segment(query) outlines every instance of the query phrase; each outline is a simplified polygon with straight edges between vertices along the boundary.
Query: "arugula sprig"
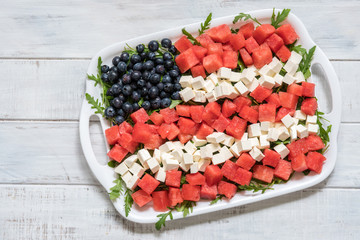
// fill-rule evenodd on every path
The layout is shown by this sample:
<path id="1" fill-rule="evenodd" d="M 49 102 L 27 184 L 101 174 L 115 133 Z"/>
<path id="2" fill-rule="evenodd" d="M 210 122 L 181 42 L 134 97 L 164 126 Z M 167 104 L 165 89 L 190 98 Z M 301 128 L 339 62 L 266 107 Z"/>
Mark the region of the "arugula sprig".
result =
<path id="1" fill-rule="evenodd" d="M 111 188 L 110 187 L 111 192 L 109 194 L 110 199 L 113 200 L 117 199 L 120 195 L 121 194 L 122 194 L 124 189 L 123 182 L 121 179 L 117 179 L 113 181 L 115 184 L 116 185 Z"/>
<path id="2" fill-rule="evenodd" d="M 125 193 L 125 197 L 124 202 L 125 214 L 127 218 L 131 210 L 133 203 L 133 199 L 131 195 L 132 192 L 128 189 L 127 189 Z"/>
<path id="3" fill-rule="evenodd" d="M 326 121 L 329 122 L 328 120 L 323 117 L 324 113 L 319 111 L 316 111 L 317 121 L 317 123 L 319 127 L 319 135 L 326 147 L 329 142 L 330 140 L 329 134 L 331 131 L 332 125 L 328 125 L 326 129 L 324 127 L 322 121 Z M 326 150 L 328 148 L 325 148 L 325 149 Z"/>
<path id="4" fill-rule="evenodd" d="M 182 32 L 193 44 L 201 46 L 199 45 L 202 45 L 194 38 L 196 37 L 193 37 L 189 32 L 188 33 L 184 27 L 182 30 Z"/>
<path id="5" fill-rule="evenodd" d="M 253 20 L 255 22 L 260 25 L 262 24 L 257 20 L 258 19 L 252 17 L 250 14 L 240 13 L 236 16 L 235 17 L 233 21 L 233 25 L 234 24 L 239 21 L 241 20 L 245 21 L 249 19 Z"/>
<path id="6" fill-rule="evenodd" d="M 212 13 L 210 13 L 207 17 L 204 23 L 201 23 L 201 27 L 198 31 L 199 35 L 203 34 L 205 31 L 206 30 L 210 28 L 210 26 L 212 18 Z"/>
<path id="7" fill-rule="evenodd" d="M 262 195 L 263 194 L 268 190 L 273 190 L 272 186 L 276 183 L 274 179 L 271 183 L 267 184 L 268 185 L 258 183 L 254 181 L 251 181 L 249 185 L 242 185 L 238 186 L 238 188 L 240 191 L 244 190 L 248 191 L 252 191 L 254 193 L 261 191 Z"/>
<path id="8" fill-rule="evenodd" d="M 218 196 L 213 200 L 210 202 L 210 205 L 216 204 L 217 202 L 221 201 L 224 196 L 225 195 L 220 195 Z"/>
<path id="9" fill-rule="evenodd" d="M 280 12 L 277 13 L 277 15 L 275 15 L 275 8 L 273 8 L 273 11 L 271 19 L 271 25 L 273 25 L 276 29 L 280 27 L 280 23 L 284 21 L 286 19 L 290 12 L 290 9 L 284 9 Z"/>
<path id="10" fill-rule="evenodd" d="M 104 115 L 104 108 L 101 104 L 98 99 L 95 100 L 90 94 L 86 93 L 86 99 L 91 106 L 92 104 L 91 108 L 94 109 L 96 109 L 95 114 L 99 114 Z"/>
<path id="11" fill-rule="evenodd" d="M 300 45 L 296 45 L 298 46 L 290 46 L 290 51 L 294 51 L 298 53 L 302 56 L 302 59 L 299 65 L 299 69 L 304 75 L 305 79 L 309 78 L 311 75 L 310 69 L 312 60 L 316 49 L 316 46 L 314 46 L 308 51 Z"/>
<path id="12" fill-rule="evenodd" d="M 159 230 L 162 228 L 163 225 L 165 228 L 165 223 L 167 218 L 170 217 L 171 221 L 173 219 L 172 210 L 171 208 L 170 211 L 167 212 L 162 214 L 157 215 L 157 217 L 160 219 L 155 223 L 155 227 L 158 231 Z"/>

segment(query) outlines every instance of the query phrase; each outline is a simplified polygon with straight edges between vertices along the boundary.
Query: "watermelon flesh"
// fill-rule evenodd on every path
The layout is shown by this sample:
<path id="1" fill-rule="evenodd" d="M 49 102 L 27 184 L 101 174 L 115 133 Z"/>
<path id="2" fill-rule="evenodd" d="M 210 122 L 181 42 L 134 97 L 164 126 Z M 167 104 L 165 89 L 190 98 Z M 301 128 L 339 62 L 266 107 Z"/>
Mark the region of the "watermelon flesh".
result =
<path id="1" fill-rule="evenodd" d="M 136 204 L 140 207 L 142 207 L 148 203 L 152 201 L 152 197 L 147 193 L 144 191 L 140 189 L 132 194 L 131 195 L 132 198 Z"/>

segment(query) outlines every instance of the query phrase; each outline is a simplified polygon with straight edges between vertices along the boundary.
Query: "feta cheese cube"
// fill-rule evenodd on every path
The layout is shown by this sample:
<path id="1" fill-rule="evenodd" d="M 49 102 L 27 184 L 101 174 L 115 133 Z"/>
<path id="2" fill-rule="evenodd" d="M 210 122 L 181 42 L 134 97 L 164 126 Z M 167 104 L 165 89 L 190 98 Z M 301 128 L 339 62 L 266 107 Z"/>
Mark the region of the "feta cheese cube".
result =
<path id="1" fill-rule="evenodd" d="M 222 142 L 225 138 L 225 134 L 221 132 L 213 132 L 213 133 L 207 136 L 206 139 L 208 142 L 213 143 L 218 143 Z"/>
<path id="2" fill-rule="evenodd" d="M 215 73 L 211 73 L 207 78 L 207 79 L 212 81 L 214 84 L 214 85 L 218 84 L 219 81 L 217 75 Z"/>
<path id="3" fill-rule="evenodd" d="M 189 141 L 185 144 L 184 149 L 187 153 L 188 153 L 192 155 L 196 150 L 197 149 L 194 144 Z"/>
<path id="4" fill-rule="evenodd" d="M 161 153 L 159 149 L 155 149 L 153 153 L 153 157 L 160 163 L 161 163 Z"/>
<path id="5" fill-rule="evenodd" d="M 300 110 L 296 110 L 294 114 L 294 118 L 301 120 L 306 120 L 306 114 L 304 113 Z"/>
<path id="6" fill-rule="evenodd" d="M 271 63 L 269 65 L 270 69 L 275 73 L 279 73 L 281 70 L 283 66 L 279 59 L 277 57 L 273 57 L 273 59 Z"/>
<path id="7" fill-rule="evenodd" d="M 160 168 L 160 166 L 156 159 L 154 158 L 150 158 L 147 162 L 148 165 L 152 173 L 156 173 Z"/>
<path id="8" fill-rule="evenodd" d="M 233 155 L 229 149 L 225 146 L 224 146 L 220 149 L 219 153 L 223 155 L 225 158 L 229 159 L 233 157 Z"/>
<path id="9" fill-rule="evenodd" d="M 222 141 L 221 142 L 222 144 L 227 146 L 230 147 L 232 146 L 235 140 L 234 138 L 230 136 L 225 134 L 225 139 Z"/>
<path id="10" fill-rule="evenodd" d="M 125 159 L 124 161 L 127 167 L 131 167 L 133 163 L 137 161 L 138 159 L 137 155 L 135 154 L 133 155 L 132 155 Z"/>
<path id="11" fill-rule="evenodd" d="M 203 139 L 199 139 L 195 136 L 193 136 L 192 140 L 195 146 L 198 147 L 205 145 L 207 142 L 207 140 Z"/>
<path id="12" fill-rule="evenodd" d="M 245 86 L 243 82 L 239 81 L 240 82 L 237 82 L 234 86 L 237 90 L 242 96 L 246 96 L 249 92 L 249 89 Z"/>
<path id="13" fill-rule="evenodd" d="M 206 101 L 205 91 L 199 91 L 195 90 L 194 92 L 195 96 L 192 100 L 196 102 L 205 103 Z"/>
<path id="14" fill-rule="evenodd" d="M 198 162 L 198 168 L 200 172 L 204 172 L 207 166 L 210 165 L 211 161 L 210 160 L 202 159 Z"/>
<path id="15" fill-rule="evenodd" d="M 281 127 L 277 129 L 278 133 L 278 139 L 282 141 L 284 141 L 290 137 L 290 135 L 288 129 L 284 126 L 282 127 Z"/>
<path id="16" fill-rule="evenodd" d="M 204 83 L 204 89 L 206 92 L 210 92 L 215 88 L 215 84 L 210 80 L 206 80 Z"/>
<path id="17" fill-rule="evenodd" d="M 147 149 L 142 149 L 138 151 L 137 156 L 141 163 L 143 164 L 143 162 L 146 162 L 149 158 L 150 160 L 151 156 Z"/>
<path id="18" fill-rule="evenodd" d="M 208 102 L 213 102 L 217 100 L 217 98 L 215 94 L 215 93 L 214 89 L 213 91 L 206 93 L 205 96 L 207 98 Z"/>
<path id="19" fill-rule="evenodd" d="M 295 82 L 295 78 L 291 75 L 292 74 L 286 73 L 283 79 L 283 82 L 289 85 Z"/>
<path id="20" fill-rule="evenodd" d="M 190 173 L 193 174 L 198 172 L 199 168 L 199 163 L 198 162 L 194 162 L 190 167 Z"/>
<path id="21" fill-rule="evenodd" d="M 311 135 L 316 135 L 319 129 L 319 126 L 316 124 L 308 124 L 307 127 L 308 133 Z"/>
<path id="22" fill-rule="evenodd" d="M 254 79 L 251 83 L 246 85 L 246 86 L 250 92 L 254 91 L 259 85 L 259 81 L 256 79 Z"/>
<path id="23" fill-rule="evenodd" d="M 280 154 L 282 159 L 284 159 L 290 152 L 288 148 L 282 143 L 274 147 L 274 150 Z"/>
<path id="24" fill-rule="evenodd" d="M 181 169 L 185 172 L 188 172 L 190 169 L 191 164 L 185 164 L 184 161 L 181 161 L 179 165 Z"/>
<path id="25" fill-rule="evenodd" d="M 250 70 L 252 69 L 247 68 L 243 70 L 241 79 L 240 80 L 246 85 L 252 83 L 256 75 L 255 71 Z"/>
<path id="26" fill-rule="evenodd" d="M 290 61 L 286 61 L 288 62 L 284 65 L 283 69 L 284 68 L 289 75 L 293 76 L 296 72 L 298 68 L 298 64 L 296 64 Z"/>
<path id="27" fill-rule="evenodd" d="M 220 149 L 219 153 L 213 155 L 212 161 L 214 165 L 220 164 L 233 157 L 233 155 L 230 150 L 226 147 L 225 146 Z"/>
<path id="28" fill-rule="evenodd" d="M 193 155 L 189 153 L 184 153 L 183 158 L 184 163 L 187 164 L 192 164 L 194 162 L 193 159 Z"/>
<path id="29" fill-rule="evenodd" d="M 248 134 L 249 133 L 245 132 L 242 137 L 241 140 L 241 141 L 248 140 Z"/>
<path id="30" fill-rule="evenodd" d="M 222 86 L 222 89 L 223 97 L 226 97 L 231 99 L 235 99 L 239 94 L 237 90 L 232 86 Z"/>
<path id="31" fill-rule="evenodd" d="M 281 127 L 285 127 L 284 126 L 282 122 L 276 122 L 274 125 L 275 128 L 277 129 Z"/>
<path id="32" fill-rule="evenodd" d="M 254 147 L 258 147 L 260 145 L 259 140 L 257 137 L 255 137 L 247 139 L 251 142 L 251 146 Z"/>
<path id="33" fill-rule="evenodd" d="M 293 118 L 293 119 L 295 123 L 294 125 L 298 125 L 299 123 L 299 119 Z"/>
<path id="34" fill-rule="evenodd" d="M 252 141 L 250 140 L 245 140 L 247 141 L 243 141 L 239 142 L 241 143 L 241 151 L 239 152 L 247 152 L 251 150 L 252 148 Z"/>
<path id="35" fill-rule="evenodd" d="M 239 72 L 235 72 L 231 71 L 230 77 L 229 81 L 232 82 L 239 82 L 242 76 L 243 75 Z"/>
<path id="36" fill-rule="evenodd" d="M 297 125 L 297 134 L 299 138 L 303 138 L 308 137 L 309 133 L 308 134 L 308 130 L 305 126 L 301 125 Z"/>
<path id="37" fill-rule="evenodd" d="M 270 143 L 271 142 L 267 141 L 267 135 L 261 135 L 260 138 L 260 149 L 270 148 L 268 147 L 270 147 Z"/>
<path id="38" fill-rule="evenodd" d="M 208 150 L 209 151 L 213 153 L 219 151 L 221 149 L 220 144 L 216 143 L 210 143 L 206 145 L 206 146 Z"/>
<path id="39" fill-rule="evenodd" d="M 121 179 L 125 182 L 125 185 L 127 181 L 128 182 L 131 178 L 133 175 L 128 171 L 122 176 L 121 175 Z"/>
<path id="40" fill-rule="evenodd" d="M 162 162 L 167 159 L 174 159 L 174 157 L 169 153 L 161 152 L 161 158 Z"/>
<path id="41" fill-rule="evenodd" d="M 232 154 L 236 157 L 239 157 L 242 149 L 241 146 L 241 142 L 237 142 L 235 143 L 231 146 L 229 150 L 230 150 Z"/>
<path id="42" fill-rule="evenodd" d="M 182 87 L 182 88 L 186 88 L 187 87 L 192 88 L 192 80 L 193 80 L 192 76 L 188 75 L 184 75 L 183 77 L 182 75 L 179 81 L 179 82 Z"/>
<path id="43" fill-rule="evenodd" d="M 180 96 L 184 102 L 188 102 L 189 101 L 195 97 L 195 94 L 193 90 L 191 89 L 193 88 L 187 87 L 185 88 L 179 92 Z"/>
<path id="44" fill-rule="evenodd" d="M 134 163 L 129 169 L 129 170 L 132 174 L 137 176 L 140 177 L 144 174 L 145 170 L 140 164 L 136 163 Z"/>
<path id="45" fill-rule="evenodd" d="M 261 76 L 259 80 L 260 84 L 261 85 L 266 88 L 271 89 L 275 86 L 275 82 L 273 78 L 269 76 L 268 76 L 264 75 L 266 76 Z"/>
<path id="46" fill-rule="evenodd" d="M 119 164 L 114 170 L 114 171 L 122 176 L 127 172 L 128 172 L 128 168 L 125 163 L 126 162 L 123 162 Z"/>
<path id="47" fill-rule="evenodd" d="M 318 116 L 314 115 L 313 116 L 307 115 L 306 122 L 306 124 L 313 123 L 311 124 L 316 124 L 317 122 L 317 117 Z"/>
<path id="48" fill-rule="evenodd" d="M 173 143 L 175 147 L 175 149 L 183 150 L 182 149 L 184 148 L 184 144 L 183 144 L 179 141 L 174 141 Z"/>
<path id="49" fill-rule="evenodd" d="M 223 96 L 222 87 L 220 86 L 216 86 L 214 89 L 214 94 L 217 100 L 218 99 L 223 98 Z"/>
<path id="50" fill-rule="evenodd" d="M 302 60 L 302 56 L 296 52 L 294 51 L 292 51 L 291 54 L 290 58 L 287 60 L 290 61 L 293 63 L 298 65 L 301 61 Z"/>
<path id="51" fill-rule="evenodd" d="M 248 126 L 248 131 L 249 137 L 257 137 L 261 135 L 261 130 L 260 125 L 259 123 L 255 123 Z"/>
<path id="52" fill-rule="evenodd" d="M 276 74 L 269 65 L 265 65 L 258 71 L 261 76 L 267 76 L 272 77 Z"/>
<path id="53" fill-rule="evenodd" d="M 130 181 L 125 182 L 125 183 L 127 187 L 128 188 L 132 190 L 134 190 L 135 189 L 137 185 L 140 180 L 140 178 L 138 176 L 134 175 L 128 180 Z"/>
<path id="54" fill-rule="evenodd" d="M 204 87 L 205 81 L 204 83 L 204 78 L 202 76 L 198 76 L 194 78 L 193 79 L 192 84 L 192 88 L 195 90 L 202 89 Z"/>
<path id="55" fill-rule="evenodd" d="M 290 127 L 290 137 L 291 141 L 293 141 L 297 139 L 297 127 L 298 126 L 294 125 Z"/>
<path id="56" fill-rule="evenodd" d="M 269 130 L 269 128 L 273 127 L 273 123 L 268 121 L 263 121 L 265 122 L 261 122 L 260 125 L 260 130 L 266 132 L 270 131 Z"/>
<path id="57" fill-rule="evenodd" d="M 256 147 L 253 147 L 251 151 L 249 153 L 253 159 L 254 159 L 259 162 L 260 161 L 265 157 L 263 153 Z"/>
<path id="58" fill-rule="evenodd" d="M 179 162 L 176 160 L 172 158 L 167 158 L 162 161 L 163 165 L 165 171 L 167 171 L 175 169 L 177 170 L 179 166 Z"/>
<path id="59" fill-rule="evenodd" d="M 176 149 L 170 153 L 174 159 L 175 159 L 179 162 L 181 162 L 183 158 L 183 154 L 184 154 L 182 150 L 180 149 Z"/>
<path id="60" fill-rule="evenodd" d="M 200 154 L 202 159 L 211 159 L 213 155 L 213 152 L 209 151 L 207 145 L 206 146 L 200 147 Z"/>
<path id="61" fill-rule="evenodd" d="M 273 79 L 275 83 L 275 85 L 273 86 L 277 87 L 281 86 L 283 82 L 283 76 L 281 76 L 281 75 L 277 73 L 274 77 Z"/>
<path id="62" fill-rule="evenodd" d="M 292 117 L 288 114 L 284 116 L 281 120 L 282 121 L 286 128 L 288 128 L 295 124 L 295 122 Z"/>
<path id="63" fill-rule="evenodd" d="M 193 161 L 197 162 L 198 161 L 201 159 L 201 155 L 199 150 L 198 150 L 194 152 L 192 156 L 193 157 Z"/>
<path id="64" fill-rule="evenodd" d="M 165 182 L 166 178 L 166 173 L 164 169 L 165 168 L 159 168 L 159 169 L 156 174 L 155 177 L 155 179 L 161 182 Z"/>
<path id="65" fill-rule="evenodd" d="M 273 142 L 278 140 L 279 134 L 276 128 L 270 128 L 268 132 L 267 139 L 268 141 Z"/>
<path id="66" fill-rule="evenodd" d="M 174 146 L 173 142 L 167 141 L 169 142 L 166 142 L 159 147 L 159 150 L 162 152 L 169 152 L 175 149 L 175 144 Z"/>
<path id="67" fill-rule="evenodd" d="M 299 72 L 296 72 L 294 76 L 295 80 L 296 83 L 300 83 L 305 81 L 305 78 L 302 72 L 301 71 L 297 71 Z"/>
<path id="68" fill-rule="evenodd" d="M 222 67 L 219 70 L 218 68 L 217 74 L 218 78 L 223 79 L 230 79 L 231 75 L 231 70 L 230 68 Z"/>

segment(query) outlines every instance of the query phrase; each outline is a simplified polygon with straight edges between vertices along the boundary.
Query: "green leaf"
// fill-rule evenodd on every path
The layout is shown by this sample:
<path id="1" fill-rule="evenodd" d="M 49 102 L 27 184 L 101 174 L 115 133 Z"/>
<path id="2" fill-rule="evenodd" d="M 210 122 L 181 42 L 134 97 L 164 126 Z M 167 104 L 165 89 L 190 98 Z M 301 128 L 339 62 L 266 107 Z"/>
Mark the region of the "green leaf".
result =
<path id="1" fill-rule="evenodd" d="M 325 129 L 322 121 L 329 121 L 323 117 L 324 113 L 319 111 L 316 111 L 317 121 L 318 127 L 319 125 L 319 130 L 318 134 L 322 140 L 325 145 L 326 146 L 330 140 L 329 133 L 331 132 L 332 126 L 332 125 L 327 126 L 327 128 Z"/>
<path id="2" fill-rule="evenodd" d="M 102 106 L 101 105 L 98 99 L 95 100 L 90 94 L 86 93 L 86 99 L 91 106 L 92 109 L 96 109 L 95 114 L 99 114 L 104 115 L 104 107 Z"/>
<path id="3" fill-rule="evenodd" d="M 198 30 L 199 34 L 200 35 L 204 33 L 204 31 L 210 28 L 210 24 L 212 23 L 210 23 L 212 19 L 212 13 L 210 13 L 207 17 L 204 23 L 201 23 L 201 28 Z"/>
<path id="4" fill-rule="evenodd" d="M 165 224 L 167 217 L 170 217 L 171 221 L 173 219 L 172 210 L 171 210 L 166 213 L 160 214 L 156 216 L 160 219 L 155 223 L 155 227 L 158 231 L 159 230 L 162 228 L 163 225 L 165 228 Z"/>
<path id="5" fill-rule="evenodd" d="M 299 69 L 304 75 L 305 79 L 309 78 L 311 75 L 310 69 L 312 60 L 316 49 L 316 46 L 313 46 L 307 53 L 307 50 L 300 45 L 296 45 L 298 46 L 292 46 L 290 47 L 290 51 L 294 51 L 298 53 L 302 56 L 302 59 L 299 65 Z"/>
<path id="6" fill-rule="evenodd" d="M 254 181 L 251 181 L 249 185 L 242 185 L 238 186 L 238 188 L 241 192 L 241 190 L 252 191 L 254 193 L 260 191 L 261 191 L 262 194 L 265 193 L 266 190 L 273 190 L 272 186 L 275 184 L 275 180 L 272 180 L 274 181 L 268 184 L 267 185 L 258 183 Z"/>
<path id="7" fill-rule="evenodd" d="M 196 206 L 196 202 L 192 201 L 188 201 L 187 200 L 183 201 L 180 205 L 179 203 L 175 208 L 175 210 L 179 212 L 183 212 L 183 217 L 185 217 L 189 214 L 193 212 L 193 206 Z"/>
<path id="8" fill-rule="evenodd" d="M 141 106 L 144 101 L 144 100 L 145 99 L 141 98 L 138 103 L 139 106 Z"/>
<path id="9" fill-rule="evenodd" d="M 220 195 L 218 196 L 213 200 L 210 202 L 210 205 L 216 204 L 218 201 L 223 200 L 221 199 L 225 196 L 224 195 Z"/>
<path id="10" fill-rule="evenodd" d="M 131 195 L 131 192 L 128 188 L 125 193 L 125 197 L 124 202 L 125 213 L 126 217 L 128 216 L 131 210 L 133 203 L 133 199 Z"/>
<path id="11" fill-rule="evenodd" d="M 116 185 L 111 188 L 110 187 L 111 192 L 109 194 L 110 199 L 113 200 L 117 199 L 123 191 L 123 183 L 121 179 L 117 179 L 113 181 L 115 184 Z"/>
<path id="12" fill-rule="evenodd" d="M 260 26 L 261 24 L 257 19 L 252 17 L 250 14 L 240 13 L 236 16 L 235 17 L 233 21 L 233 25 L 234 24 L 239 21 L 241 20 L 245 21 L 249 19 L 250 19 L 259 24 Z"/>
<path id="13" fill-rule="evenodd" d="M 168 107 L 171 109 L 175 107 L 179 104 L 183 102 L 182 100 L 171 100 L 171 105 Z"/>
<path id="14" fill-rule="evenodd" d="M 271 19 L 271 26 L 272 24 L 275 28 L 279 28 L 280 27 L 280 23 L 284 21 L 288 16 L 290 12 L 290 9 L 283 9 L 280 13 L 279 11 L 275 17 L 275 8 L 273 8 L 273 13 Z"/>
<path id="15" fill-rule="evenodd" d="M 310 170 L 308 169 L 306 170 L 304 170 L 303 173 L 304 175 L 308 175 L 310 172 Z"/>
<path id="16" fill-rule="evenodd" d="M 190 33 L 185 30 L 185 27 L 184 29 L 183 27 L 182 32 L 193 44 L 197 45 L 201 45 Z"/>
<path id="17" fill-rule="evenodd" d="M 117 164 L 116 165 L 117 162 L 113 160 L 108 162 L 108 166 L 112 168 L 115 168 Z"/>

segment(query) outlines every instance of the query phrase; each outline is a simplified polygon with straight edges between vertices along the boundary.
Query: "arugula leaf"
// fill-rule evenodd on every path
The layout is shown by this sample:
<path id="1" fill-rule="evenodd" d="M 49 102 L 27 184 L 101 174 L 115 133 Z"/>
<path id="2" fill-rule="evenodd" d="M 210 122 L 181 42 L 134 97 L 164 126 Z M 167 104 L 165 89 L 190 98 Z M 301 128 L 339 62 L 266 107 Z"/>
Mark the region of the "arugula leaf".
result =
<path id="1" fill-rule="evenodd" d="M 207 17 L 204 23 L 201 23 L 201 28 L 198 30 L 199 34 L 200 35 L 204 33 L 204 31 L 210 28 L 210 24 L 212 23 L 210 23 L 212 19 L 212 13 L 210 13 Z"/>
<path id="2" fill-rule="evenodd" d="M 193 206 L 196 206 L 196 202 L 192 201 L 188 201 L 187 200 L 183 201 L 180 205 L 175 206 L 175 210 L 179 212 L 183 212 L 183 217 L 185 217 L 189 214 L 193 212 Z"/>
<path id="3" fill-rule="evenodd" d="M 210 202 L 210 205 L 216 204 L 219 200 L 223 200 L 221 199 L 225 196 L 224 195 L 220 195 L 218 196 L 213 200 Z"/>
<path id="4" fill-rule="evenodd" d="M 108 162 L 108 166 L 112 168 L 115 168 L 117 164 L 117 162 L 113 160 L 112 160 Z"/>
<path id="5" fill-rule="evenodd" d="M 156 216 L 160 219 L 156 222 L 155 227 L 158 230 L 160 230 L 163 225 L 165 228 L 165 224 L 167 217 L 170 217 L 171 221 L 173 219 L 172 210 L 173 209 L 169 209 L 171 210 L 166 213 L 160 214 Z"/>
<path id="6" fill-rule="evenodd" d="M 326 146 L 330 140 L 329 134 L 331 131 L 332 125 L 327 126 L 327 128 L 325 129 L 322 122 L 323 120 L 328 121 L 328 120 L 323 117 L 324 113 L 319 111 L 316 111 L 317 121 L 317 123 L 319 127 L 319 134 L 318 134 L 322 140 L 325 145 Z"/>
<path id="7" fill-rule="evenodd" d="M 109 194 L 110 199 L 113 200 L 117 199 L 123 191 L 123 183 L 121 179 L 117 179 L 113 181 L 116 185 L 114 187 L 110 188 L 111 192 Z"/>
<path id="8" fill-rule="evenodd" d="M 304 170 L 303 173 L 305 176 L 309 174 L 310 172 L 310 170 L 308 169 L 306 170 Z"/>
<path id="9" fill-rule="evenodd" d="M 236 16 L 235 17 L 233 21 L 233 25 L 234 24 L 239 21 L 241 20 L 245 21 L 249 19 L 250 19 L 259 24 L 260 26 L 261 24 L 257 19 L 252 17 L 250 14 L 240 13 Z"/>
<path id="10" fill-rule="evenodd" d="M 316 49 L 316 46 L 314 46 L 307 52 L 305 48 L 304 48 L 300 45 L 296 45 L 298 46 L 292 46 L 290 47 L 290 51 L 294 51 L 298 53 L 302 56 L 302 59 L 299 65 L 299 69 L 304 75 L 305 79 L 309 78 L 311 75 L 310 69 L 311 63 L 312 60 Z"/>
<path id="11" fill-rule="evenodd" d="M 260 191 L 261 191 L 262 194 L 265 193 L 266 190 L 273 190 L 272 186 L 275 184 L 275 180 L 272 180 L 274 181 L 266 185 L 258 183 L 254 181 L 251 181 L 249 185 L 242 185 L 238 186 L 238 188 L 240 191 L 243 190 L 249 191 L 253 191 L 253 193 Z"/>
<path id="12" fill-rule="evenodd" d="M 231 33 L 236 34 L 239 32 L 239 29 L 235 29 L 231 28 Z"/>
<path id="13" fill-rule="evenodd" d="M 273 13 L 271 19 L 271 26 L 272 24 L 275 28 L 279 28 L 280 26 L 279 24 L 285 20 L 290 12 L 290 9 L 283 9 L 280 14 L 280 12 L 279 11 L 275 17 L 275 8 L 273 8 Z"/>
<path id="14" fill-rule="evenodd" d="M 171 100 L 171 105 L 168 107 L 171 109 L 175 107 L 179 104 L 183 102 L 182 100 Z"/>
<path id="15" fill-rule="evenodd" d="M 201 46 L 199 45 L 201 45 L 190 33 L 185 30 L 185 27 L 184 29 L 183 27 L 182 32 L 193 44 Z"/>
<path id="16" fill-rule="evenodd" d="M 133 203 L 133 199 L 131 195 L 131 192 L 128 188 L 125 193 L 125 197 L 124 202 L 125 214 L 127 218 L 131 210 Z"/>
<path id="17" fill-rule="evenodd" d="M 91 109 L 96 109 L 95 114 L 99 114 L 104 115 L 104 107 L 100 104 L 98 99 L 95 100 L 90 94 L 86 93 L 86 99 L 91 106 L 92 104 Z"/>

